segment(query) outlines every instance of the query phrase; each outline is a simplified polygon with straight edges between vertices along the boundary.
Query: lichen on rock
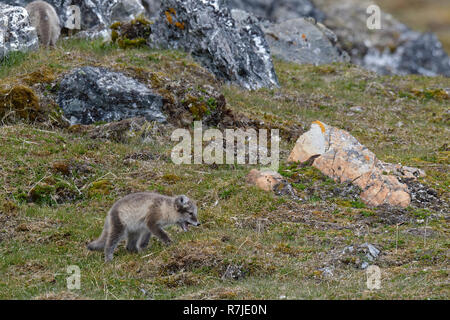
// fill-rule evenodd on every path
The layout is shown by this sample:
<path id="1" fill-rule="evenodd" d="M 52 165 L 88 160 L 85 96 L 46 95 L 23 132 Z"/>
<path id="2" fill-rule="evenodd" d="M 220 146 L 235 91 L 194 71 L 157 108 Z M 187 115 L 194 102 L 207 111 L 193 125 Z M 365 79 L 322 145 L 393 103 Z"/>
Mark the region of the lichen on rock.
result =
<path id="1" fill-rule="evenodd" d="M 162 112 L 163 101 L 161 96 L 157 95 L 145 85 L 132 78 L 128 77 L 121 73 L 112 71 L 105 68 L 87 67 L 82 67 L 74 70 L 65 76 L 60 83 L 58 98 L 58 103 L 67 118 L 70 120 L 71 124 L 90 124 L 102 121 L 108 122 L 137 117 L 144 117 L 148 120 L 162 122 L 166 121 L 166 117 Z"/>
<path id="2" fill-rule="evenodd" d="M 39 46 L 37 34 L 35 28 L 31 26 L 29 16 L 25 8 L 17 6 L 11 6 L 0 2 L 0 60 L 12 52 L 22 51 L 23 52 L 30 51 L 38 49 Z"/>
<path id="3" fill-rule="evenodd" d="M 192 54 L 194 58 L 219 78 L 251 90 L 260 88 L 278 86 L 278 81 L 274 69 L 268 46 L 262 31 L 253 20 L 238 21 L 234 20 L 228 8 L 220 7 L 218 1 L 168 0 L 162 6 L 159 17 L 152 27 L 152 33 L 149 38 L 149 45 L 154 48 L 163 48 L 182 49 Z"/>
<path id="4" fill-rule="evenodd" d="M 350 59 L 347 53 L 336 46 L 337 38 L 335 34 L 320 23 L 315 23 L 312 19 L 298 18 L 280 22 L 276 24 L 270 23 L 262 23 L 262 28 L 266 35 L 272 54 L 283 60 L 303 64 L 311 64 L 318 65 L 329 64 L 335 62 L 349 62 Z"/>

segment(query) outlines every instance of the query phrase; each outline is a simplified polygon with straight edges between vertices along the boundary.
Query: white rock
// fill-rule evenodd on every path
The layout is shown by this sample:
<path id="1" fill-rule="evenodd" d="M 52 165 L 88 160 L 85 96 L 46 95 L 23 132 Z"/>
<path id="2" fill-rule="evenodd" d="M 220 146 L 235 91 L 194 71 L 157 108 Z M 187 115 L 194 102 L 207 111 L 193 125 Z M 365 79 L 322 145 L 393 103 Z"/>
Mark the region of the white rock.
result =
<path id="1" fill-rule="evenodd" d="M 322 155 L 325 151 L 325 136 L 324 138 L 325 129 L 322 123 L 317 121 L 312 123 L 310 130 L 298 138 L 295 146 L 288 159 L 289 162 L 305 162 L 315 156 Z"/>

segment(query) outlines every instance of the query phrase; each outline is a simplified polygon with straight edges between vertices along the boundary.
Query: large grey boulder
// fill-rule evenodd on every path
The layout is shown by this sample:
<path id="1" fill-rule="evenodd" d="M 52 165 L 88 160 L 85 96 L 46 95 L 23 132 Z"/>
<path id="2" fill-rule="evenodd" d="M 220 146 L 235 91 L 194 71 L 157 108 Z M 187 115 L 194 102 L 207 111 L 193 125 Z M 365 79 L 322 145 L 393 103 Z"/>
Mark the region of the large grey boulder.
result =
<path id="1" fill-rule="evenodd" d="M 74 70 L 69 74 L 65 76 L 61 82 L 58 97 L 58 103 L 66 116 L 72 124 L 90 124 L 101 121 L 110 122 L 136 117 L 144 117 L 150 121 L 166 122 L 166 117 L 161 111 L 163 104 L 162 97 L 153 93 L 148 87 L 134 79 L 117 72 L 114 72 L 104 68 L 88 67 L 82 67 Z"/>
<path id="2" fill-rule="evenodd" d="M 39 46 L 37 34 L 35 28 L 31 26 L 27 11 L 23 7 L 11 6 L 0 2 L 0 59 L 12 52 L 19 51 L 26 52 L 24 51 L 36 50 Z"/>
<path id="3" fill-rule="evenodd" d="M 247 89 L 256 89 L 277 86 L 278 82 L 274 69 L 268 45 L 263 32 L 255 20 L 251 17 L 241 21 L 234 20 L 228 8 L 220 7 L 219 0 L 168 0 L 162 5 L 159 17 L 152 27 L 152 33 L 148 40 L 149 46 L 155 48 L 166 48 L 181 49 L 191 53 L 194 58 L 219 78 L 231 83 L 237 84 Z"/>
<path id="4" fill-rule="evenodd" d="M 442 75 L 450 77 L 450 59 L 435 35 L 427 33 L 423 34 L 412 30 L 388 14 L 381 11 L 381 30 L 370 30 L 367 25 L 368 16 L 367 9 L 374 2 L 365 0 L 315 0 L 315 4 L 326 14 L 325 25 L 335 32 L 343 49 L 349 53 L 353 62 L 381 74 L 396 74 L 400 75 L 411 74 L 418 74 L 430 76 Z"/>
<path id="5" fill-rule="evenodd" d="M 280 22 L 301 17 L 312 17 L 319 21 L 323 20 L 324 14 L 314 6 L 314 4 L 309 0 L 221 0 L 223 4 L 231 9 L 238 9 L 246 11 L 264 19 L 274 22 Z"/>
<path id="6" fill-rule="evenodd" d="M 303 64 L 312 64 L 316 65 L 329 64 L 335 62 L 348 62 L 350 59 L 347 53 L 336 47 L 337 38 L 335 34 L 320 23 L 316 23 L 313 19 L 297 18 L 274 24 L 272 23 L 263 23 L 262 28 L 265 33 L 272 54 L 283 60 Z"/>
<path id="7" fill-rule="evenodd" d="M 381 50 L 374 48 L 370 48 L 362 61 L 363 66 L 381 74 L 395 74 L 400 75 L 415 74 L 419 74 L 427 76 L 433 76 L 442 75 L 450 77 L 450 59 L 435 34 L 429 33 L 408 32 L 404 42 L 393 52 L 388 47 Z"/>
<path id="8" fill-rule="evenodd" d="M 314 6 L 314 4 L 309 0 L 218 0 L 218 5 L 221 7 L 226 7 L 230 9 L 237 9 L 246 11 L 260 18 L 274 22 L 279 22 L 300 17 L 312 17 L 319 21 L 323 20 L 324 14 Z M 165 1 L 161 0 L 141 0 L 147 12 L 148 16 L 153 17 L 158 11 L 161 5 Z"/>

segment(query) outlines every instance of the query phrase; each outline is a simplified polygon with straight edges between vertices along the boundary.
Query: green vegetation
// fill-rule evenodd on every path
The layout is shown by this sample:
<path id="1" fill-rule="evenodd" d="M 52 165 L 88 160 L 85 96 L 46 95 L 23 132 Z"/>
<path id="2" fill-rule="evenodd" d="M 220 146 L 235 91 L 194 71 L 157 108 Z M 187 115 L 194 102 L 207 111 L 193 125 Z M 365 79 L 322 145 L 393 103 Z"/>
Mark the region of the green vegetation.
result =
<path id="1" fill-rule="evenodd" d="M 112 30 L 111 35 L 111 42 L 118 45 L 121 49 L 126 49 L 143 47 L 146 43 L 146 39 L 150 36 L 151 32 L 151 22 L 142 17 L 139 17 L 129 22 L 116 22 L 111 25 L 110 28 Z"/>
<path id="2" fill-rule="evenodd" d="M 251 92 L 218 83 L 183 52 L 132 48 L 123 51 L 116 45 L 105 45 L 98 41 L 71 40 L 60 43 L 56 48 L 25 54 L 20 58 L 3 61 L 0 67 L 0 110 L 5 86 L 28 86 L 35 91 L 34 83 L 43 83 L 44 91 L 55 90 L 59 76 L 75 67 L 86 65 L 104 66 L 123 71 L 164 92 L 167 81 L 190 83 L 195 88 L 205 85 L 219 87 L 231 109 L 266 124 L 283 126 L 291 139 L 283 138 L 280 145 L 282 165 L 279 172 L 291 181 L 302 200 L 297 201 L 260 190 L 245 183 L 245 177 L 253 166 L 174 165 L 169 158 L 174 144 L 162 125 L 153 131 L 145 144 L 138 135 L 126 143 L 90 138 L 80 127 L 61 128 L 51 120 L 35 123 L 20 119 L 0 125 L 0 280 L 0 298 L 32 299 L 37 298 L 64 299 L 86 298 L 101 299 L 169 299 L 178 298 L 247 299 L 252 298 L 277 299 L 284 295 L 289 299 L 448 299 L 448 263 L 449 237 L 448 222 L 430 208 L 390 211 L 384 208 L 368 208 L 355 195 L 356 191 L 342 193 L 343 187 L 311 167 L 286 166 L 284 162 L 302 130 L 308 129 L 312 121 L 318 120 L 347 130 L 378 155 L 381 160 L 424 168 L 428 176 L 420 181 L 435 189 L 443 200 L 449 202 L 449 139 L 448 100 L 413 96 L 414 89 L 423 92 L 450 87 L 450 79 L 414 76 L 400 77 L 381 77 L 350 65 L 302 66 L 276 61 L 275 66 L 281 87 Z M 143 255 L 129 254 L 121 244 L 111 264 L 104 264 L 102 253 L 87 251 L 85 245 L 100 234 L 107 211 L 118 198 L 130 193 L 145 190 L 171 195 L 186 194 L 198 202 L 202 226 L 183 233 L 177 226 L 167 229 L 174 242 L 168 247 L 153 239 Z M 320 270 L 332 255 L 347 246 L 370 242 L 383 250 L 376 264 L 382 269 L 382 290 L 367 291 L 365 271 L 354 267 L 352 258 L 333 269 L 334 277 L 328 277 Z M 81 267 L 81 289 L 69 291 L 66 287 L 67 269 L 71 264 Z M 205 113 L 216 108 L 218 102 L 206 97 L 197 98 L 190 105 Z M 222 279 L 227 270 L 238 270 L 236 279 Z M 390 218 L 405 217 L 406 222 L 398 226 Z M 40 108 L 47 110 L 46 100 L 40 97 Z M 354 106 L 361 106 L 362 112 L 350 110 Z M 421 233 L 426 224 L 427 237 Z M 408 91 L 413 97 L 403 96 Z"/>

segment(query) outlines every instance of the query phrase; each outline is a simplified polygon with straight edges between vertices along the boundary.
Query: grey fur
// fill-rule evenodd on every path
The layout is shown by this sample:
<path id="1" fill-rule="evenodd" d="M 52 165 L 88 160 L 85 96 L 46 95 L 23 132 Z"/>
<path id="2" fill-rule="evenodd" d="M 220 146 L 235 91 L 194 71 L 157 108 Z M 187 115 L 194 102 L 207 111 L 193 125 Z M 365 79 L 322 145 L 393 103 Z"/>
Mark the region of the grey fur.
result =
<path id="1" fill-rule="evenodd" d="M 60 26 L 60 21 L 58 16 L 53 6 L 48 3 L 44 1 L 33 1 L 26 6 L 26 9 L 29 14 L 30 18 L 31 24 L 35 28 L 38 35 L 39 41 L 42 45 L 47 46 L 54 46 L 59 38 L 61 29 Z"/>
<path id="2" fill-rule="evenodd" d="M 121 199 L 114 204 L 108 213 L 101 236 L 87 245 L 88 250 L 104 251 L 106 262 L 113 260 L 113 253 L 119 242 L 126 237 L 127 241 L 127 250 L 134 253 L 143 251 L 148 245 L 151 235 L 155 236 L 161 241 L 167 244 L 171 243 L 171 240 L 163 228 L 170 225 L 177 224 L 186 232 L 189 225 L 193 225 L 197 226 L 200 224 L 197 219 L 197 208 L 194 202 L 184 195 L 173 197 L 169 197 L 154 193 L 145 192 L 131 194 Z"/>

